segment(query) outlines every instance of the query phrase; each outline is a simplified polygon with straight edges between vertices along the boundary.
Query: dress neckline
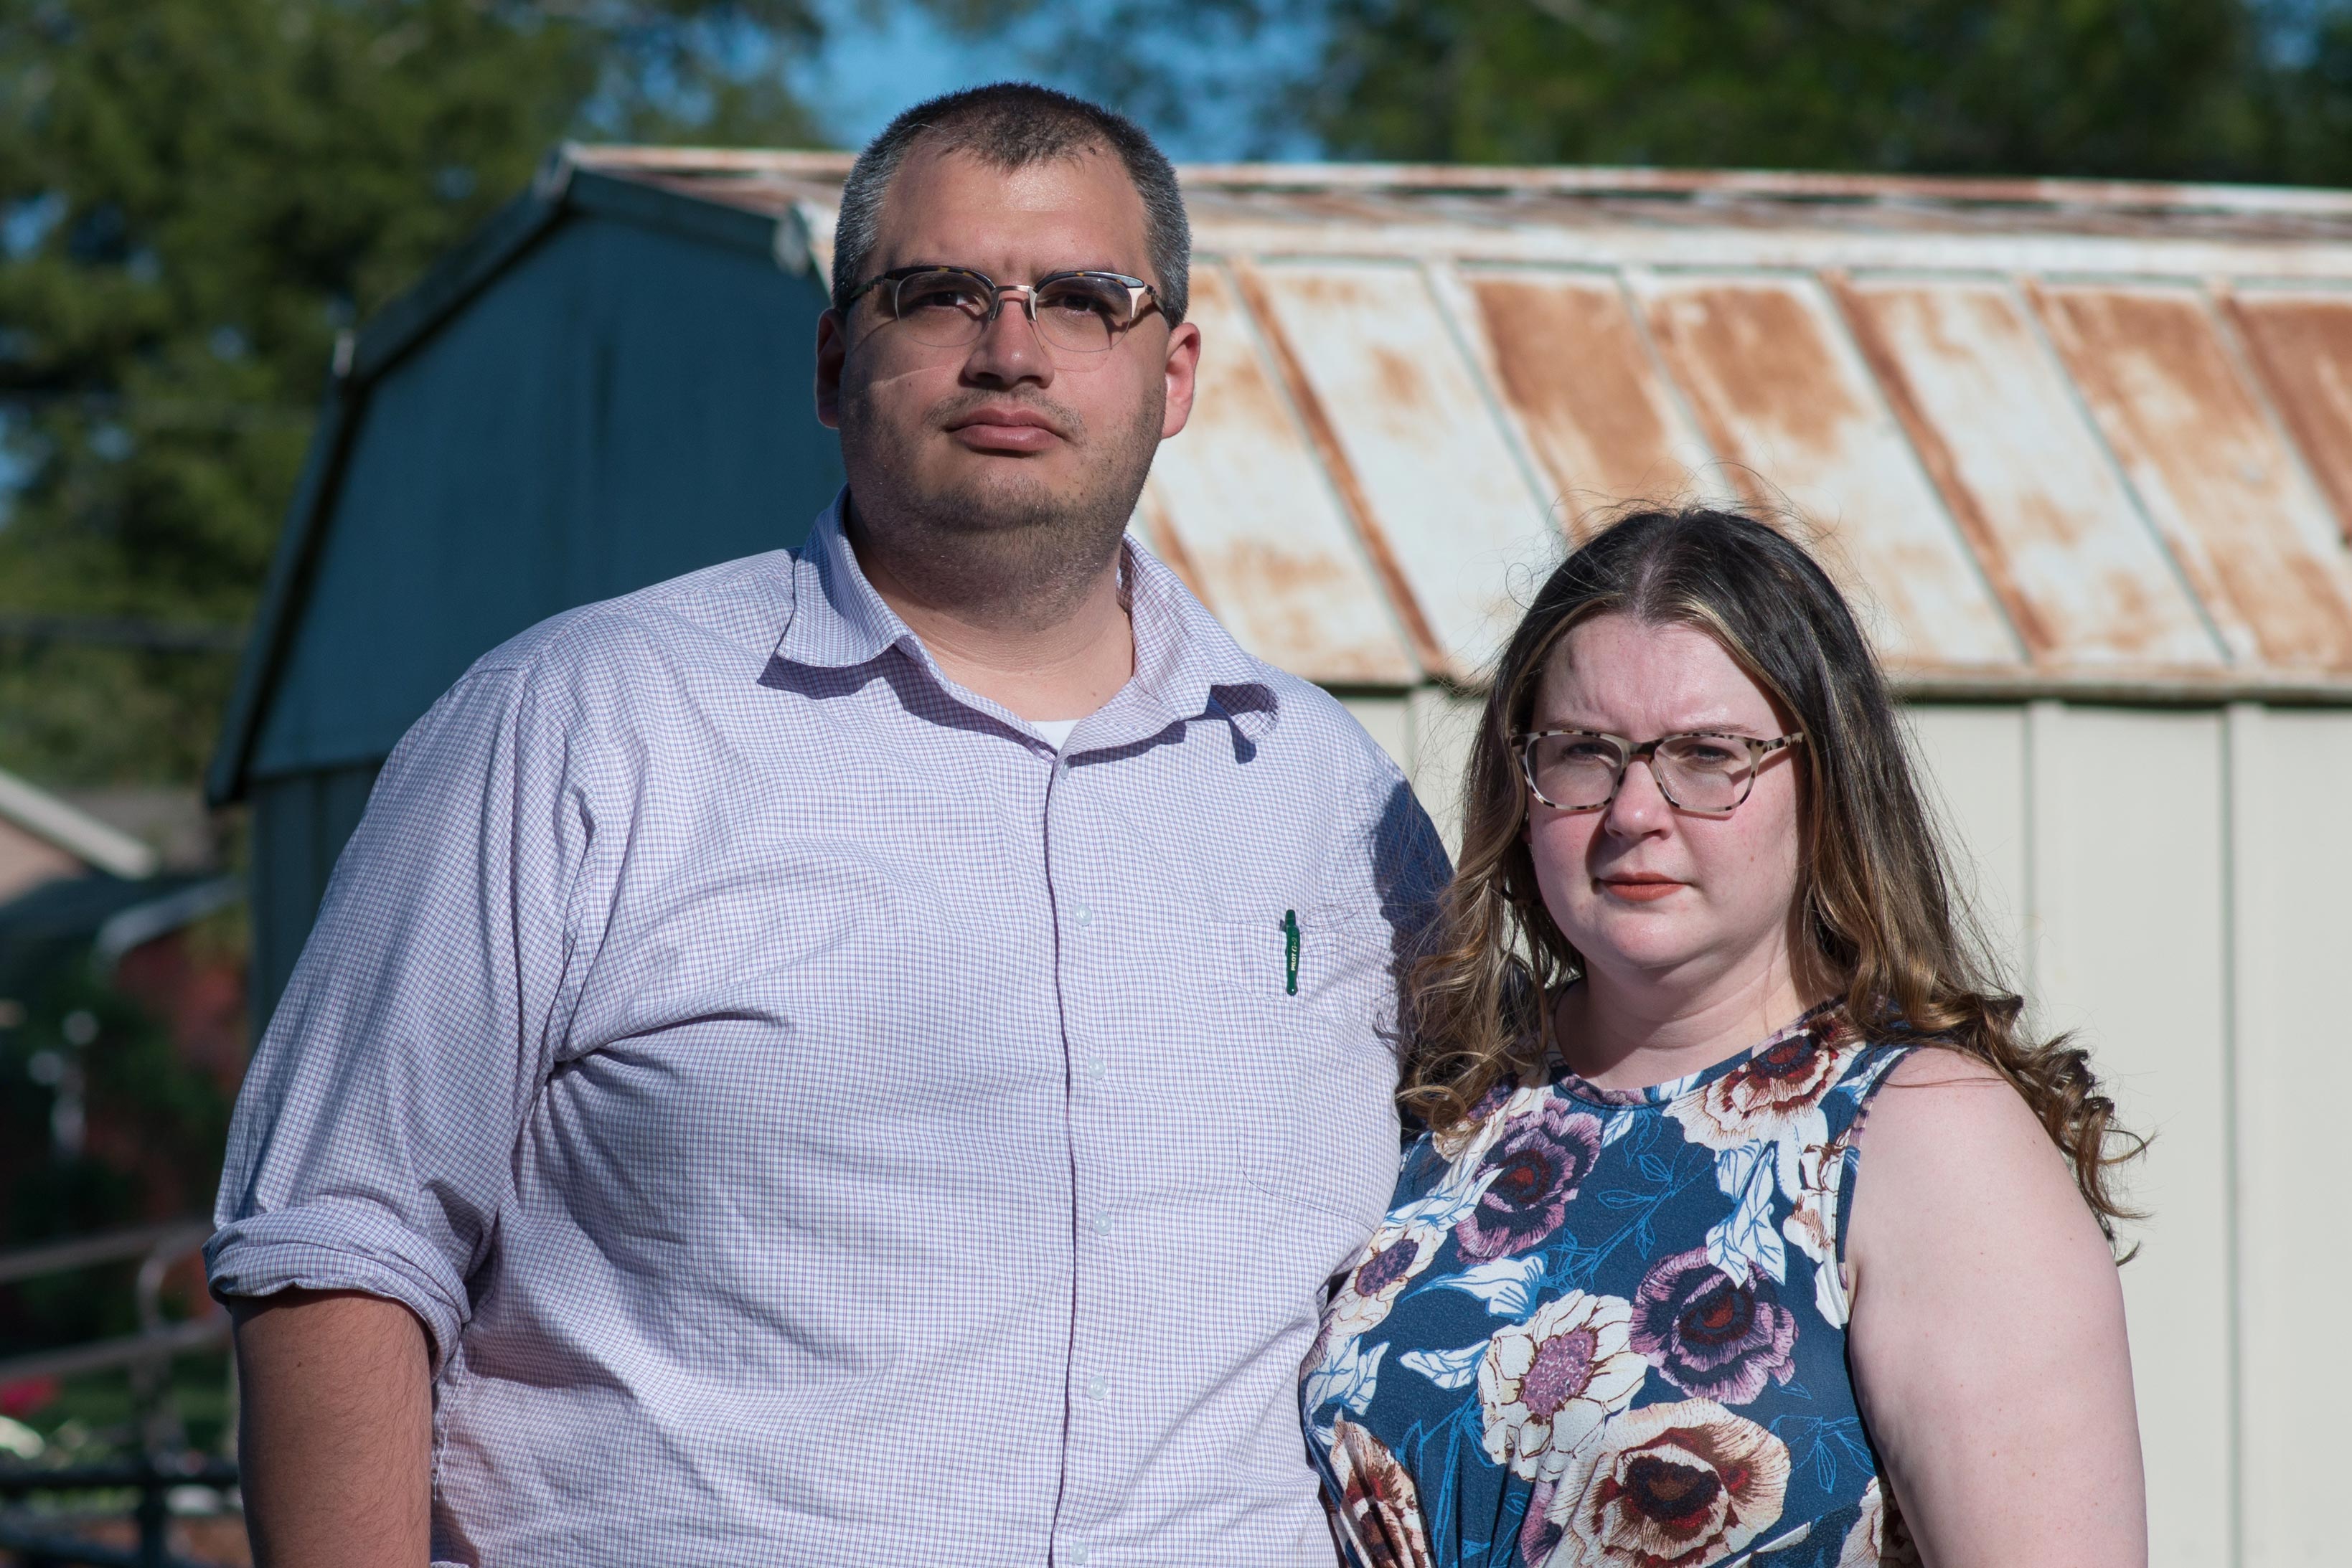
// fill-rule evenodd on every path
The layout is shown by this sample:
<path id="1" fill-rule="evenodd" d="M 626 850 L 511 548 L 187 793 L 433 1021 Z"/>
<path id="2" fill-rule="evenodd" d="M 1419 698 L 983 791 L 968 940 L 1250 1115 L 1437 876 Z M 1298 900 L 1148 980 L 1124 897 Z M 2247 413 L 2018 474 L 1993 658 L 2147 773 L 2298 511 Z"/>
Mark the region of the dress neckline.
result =
<path id="1" fill-rule="evenodd" d="M 1551 1090 L 1585 1103 L 1612 1108 L 1635 1107 L 1663 1108 L 1709 1085 L 1797 1035 L 1815 1031 L 1841 1004 L 1834 997 L 1808 1009 L 1795 1019 L 1761 1040 L 1711 1065 L 1678 1078 L 1643 1087 L 1614 1089 L 1600 1087 L 1569 1069 L 1556 1047 L 1549 1055 Z"/>

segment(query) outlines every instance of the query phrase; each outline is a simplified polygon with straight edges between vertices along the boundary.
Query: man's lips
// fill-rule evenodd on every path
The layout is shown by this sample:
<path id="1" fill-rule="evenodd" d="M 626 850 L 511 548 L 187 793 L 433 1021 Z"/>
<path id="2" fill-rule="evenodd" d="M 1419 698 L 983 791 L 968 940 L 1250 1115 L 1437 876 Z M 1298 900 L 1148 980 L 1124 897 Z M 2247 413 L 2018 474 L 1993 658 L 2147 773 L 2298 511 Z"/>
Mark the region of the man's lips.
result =
<path id="1" fill-rule="evenodd" d="M 1643 903 L 1660 900 L 1688 884 L 1676 880 L 1651 874 L 1636 873 L 1597 878 L 1598 885 L 1611 895 L 1632 902 Z"/>
<path id="2" fill-rule="evenodd" d="M 1029 409 L 1008 406 L 985 406 L 957 417 L 946 427 L 951 436 L 972 450 L 1027 454 L 1044 451 L 1064 439 L 1051 420 Z"/>

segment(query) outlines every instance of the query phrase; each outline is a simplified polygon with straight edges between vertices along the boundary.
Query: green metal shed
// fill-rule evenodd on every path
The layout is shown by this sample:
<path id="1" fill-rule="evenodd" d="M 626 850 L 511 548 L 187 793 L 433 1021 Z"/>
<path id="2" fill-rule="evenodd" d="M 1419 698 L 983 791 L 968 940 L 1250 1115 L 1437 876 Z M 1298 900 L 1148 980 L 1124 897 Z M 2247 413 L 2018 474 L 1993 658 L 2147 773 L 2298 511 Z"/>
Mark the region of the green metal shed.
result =
<path id="1" fill-rule="evenodd" d="M 476 657 L 544 617 L 721 560 L 796 544 L 842 481 L 836 439 L 814 420 L 810 395 L 814 324 L 827 299 L 797 210 L 747 211 L 591 166 L 568 147 L 472 241 L 338 349 L 332 381 L 247 649 L 207 787 L 213 802 L 250 801 L 253 821 L 254 1019 L 266 1023 L 306 938 L 336 856 L 356 824 L 378 769 L 402 735 Z"/>

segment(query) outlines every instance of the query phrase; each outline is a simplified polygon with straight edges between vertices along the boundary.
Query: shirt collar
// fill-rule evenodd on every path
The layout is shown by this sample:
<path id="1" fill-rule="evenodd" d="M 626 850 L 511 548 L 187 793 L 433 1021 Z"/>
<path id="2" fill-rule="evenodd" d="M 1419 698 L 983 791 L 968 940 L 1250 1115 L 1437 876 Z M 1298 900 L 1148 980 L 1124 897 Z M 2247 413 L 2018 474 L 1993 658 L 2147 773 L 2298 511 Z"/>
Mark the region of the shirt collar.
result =
<path id="1" fill-rule="evenodd" d="M 791 615 L 775 652 L 777 658 L 806 666 L 841 668 L 869 663 L 891 646 L 903 643 L 927 667 L 930 663 L 911 631 L 881 598 L 862 571 L 843 529 L 843 514 L 847 493 L 845 486 L 816 519 L 795 561 L 793 602 Z"/>
<path id="2" fill-rule="evenodd" d="M 1130 696 L 1157 709 L 1167 720 L 1188 720 L 1213 710 L 1234 722 L 1251 738 L 1260 738 L 1278 715 L 1278 696 L 1265 666 L 1244 651 L 1178 577 L 1131 533 L 1125 537 L 1126 585 L 1136 644 L 1136 675 L 1108 706 L 1119 709 Z"/>
<path id="3" fill-rule="evenodd" d="M 1265 667 L 1241 649 L 1180 580 L 1130 533 L 1123 540 L 1123 582 L 1135 639 L 1136 674 L 1096 716 L 1118 718 L 1114 732 L 1096 732 L 1093 718 L 1087 721 L 1088 749 L 1134 737 L 1137 719 L 1150 721 L 1141 733 L 1212 713 L 1230 719 L 1254 740 L 1270 729 L 1278 714 L 1278 695 Z M 803 667 L 844 668 L 869 663 L 895 646 L 901 649 L 940 685 L 968 703 L 1017 724 L 1013 716 L 945 677 L 914 632 L 878 594 L 860 567 L 844 529 L 845 486 L 817 518 L 795 561 L 793 605 L 774 654 Z"/>

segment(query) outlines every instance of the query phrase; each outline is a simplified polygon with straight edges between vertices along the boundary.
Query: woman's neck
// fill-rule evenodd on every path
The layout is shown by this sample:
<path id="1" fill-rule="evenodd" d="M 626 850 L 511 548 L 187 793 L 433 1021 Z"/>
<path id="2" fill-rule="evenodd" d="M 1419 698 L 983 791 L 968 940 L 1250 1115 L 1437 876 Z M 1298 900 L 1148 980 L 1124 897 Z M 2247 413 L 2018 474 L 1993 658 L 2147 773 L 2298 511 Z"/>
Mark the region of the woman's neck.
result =
<path id="1" fill-rule="evenodd" d="M 1571 1071 L 1598 1087 L 1615 1090 L 1644 1088 L 1699 1072 L 1753 1046 L 1801 1016 L 1817 998 L 1807 998 L 1785 961 L 1770 961 L 1700 987 L 1615 977 L 1596 969 L 1561 994 L 1554 1010 L 1555 1039 Z"/>

